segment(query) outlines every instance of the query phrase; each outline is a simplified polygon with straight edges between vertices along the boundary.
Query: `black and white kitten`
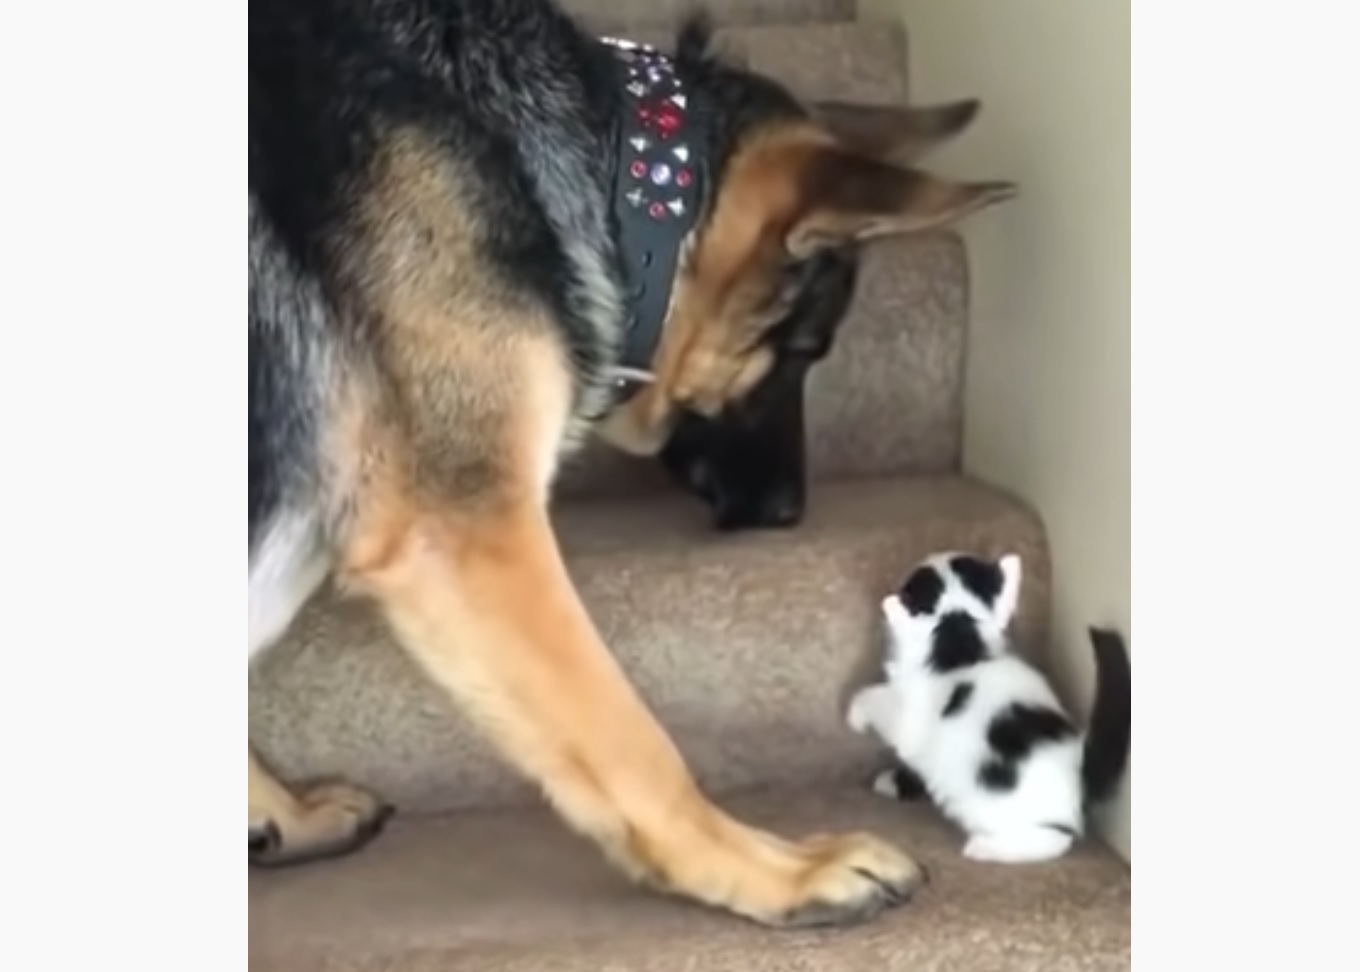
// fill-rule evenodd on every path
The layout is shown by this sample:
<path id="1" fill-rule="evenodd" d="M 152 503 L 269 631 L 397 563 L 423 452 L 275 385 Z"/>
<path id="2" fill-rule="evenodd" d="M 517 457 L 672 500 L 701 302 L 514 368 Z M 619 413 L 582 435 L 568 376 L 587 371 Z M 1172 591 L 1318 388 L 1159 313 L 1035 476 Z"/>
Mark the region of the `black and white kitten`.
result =
<path id="1" fill-rule="evenodd" d="M 855 732 L 873 731 L 891 747 L 902 764 L 875 779 L 874 790 L 904 800 L 928 794 L 939 809 L 969 834 L 963 854 L 975 860 L 1010 864 L 1059 858 L 1085 831 L 1086 808 L 1108 797 L 1122 775 L 1128 756 L 1130 728 L 1130 680 L 1128 655 L 1118 634 L 1091 629 L 1097 664 L 1097 692 L 1088 733 L 1079 732 L 1042 674 L 1013 652 L 1006 633 L 1019 601 L 1021 558 L 1010 554 L 994 562 L 955 551 L 927 557 L 912 573 L 900 591 L 881 602 L 889 636 L 884 682 L 860 690 L 850 704 L 846 720 Z"/>

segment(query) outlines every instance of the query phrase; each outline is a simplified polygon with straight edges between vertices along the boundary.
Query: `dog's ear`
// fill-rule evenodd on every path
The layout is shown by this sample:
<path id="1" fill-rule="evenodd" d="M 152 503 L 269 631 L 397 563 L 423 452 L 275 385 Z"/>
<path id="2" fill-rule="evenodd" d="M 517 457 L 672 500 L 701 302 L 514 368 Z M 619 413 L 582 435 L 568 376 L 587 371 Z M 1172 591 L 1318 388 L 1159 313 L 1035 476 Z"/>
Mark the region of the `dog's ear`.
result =
<path id="1" fill-rule="evenodd" d="M 823 249 L 889 236 L 943 227 L 979 209 L 1012 198 L 1017 191 L 1015 184 L 1004 182 L 958 183 L 825 145 L 804 155 L 799 162 L 798 183 L 799 206 L 785 234 L 785 247 L 793 258 L 804 259 Z"/>
<path id="2" fill-rule="evenodd" d="M 822 101 L 810 106 L 812 118 L 849 150 L 858 154 L 879 158 L 890 157 L 899 161 L 912 161 L 959 135 L 970 126 L 979 113 L 981 105 L 975 98 L 937 105 L 913 107 L 883 105 L 865 105 L 839 101 Z"/>

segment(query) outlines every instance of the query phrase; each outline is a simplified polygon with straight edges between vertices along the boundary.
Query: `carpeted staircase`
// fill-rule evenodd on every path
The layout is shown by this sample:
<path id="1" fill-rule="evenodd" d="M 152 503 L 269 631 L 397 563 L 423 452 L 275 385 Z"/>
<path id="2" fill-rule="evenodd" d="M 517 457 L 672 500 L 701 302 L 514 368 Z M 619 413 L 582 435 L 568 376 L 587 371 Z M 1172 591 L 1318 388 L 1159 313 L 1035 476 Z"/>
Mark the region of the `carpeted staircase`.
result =
<path id="1" fill-rule="evenodd" d="M 967 298 L 967 258 L 958 237 L 944 234 L 872 246 L 834 356 L 813 372 L 808 435 L 814 477 L 807 520 L 795 530 L 725 536 L 711 532 L 704 507 L 669 488 L 653 466 L 597 451 L 566 473 L 557 517 L 573 574 L 603 633 L 708 790 L 752 820 L 792 835 L 827 829 L 869 828 L 899 841 L 927 863 L 934 881 L 911 905 L 849 932 L 776 932 L 631 886 L 546 811 L 533 790 L 509 771 L 399 650 L 369 608 L 322 594 L 281 645 L 258 661 L 250 677 L 250 731 L 255 745 L 287 779 L 339 772 L 382 793 L 402 811 L 382 838 L 350 858 L 249 875 L 250 967 L 257 972 L 424 972 L 430 970 L 696 971 L 855 970 L 1089 972 L 1130 968 L 1130 878 L 1127 866 L 1095 841 L 1054 864 L 1017 868 L 964 862 L 958 835 L 925 808 L 899 806 L 863 792 L 877 753 L 843 727 L 843 701 L 880 650 L 876 601 L 912 560 L 937 549 L 1016 550 L 1026 558 L 1026 588 L 1017 626 L 1022 644 L 1040 647 L 1046 635 L 1049 570 L 1043 527 L 1026 505 L 959 474 Z M 805 96 L 883 101 L 905 98 L 905 39 L 894 25 L 856 23 L 853 0 L 729 0 L 712 4 L 722 45 Z M 568 0 L 590 26 L 668 47 L 677 0 Z"/>

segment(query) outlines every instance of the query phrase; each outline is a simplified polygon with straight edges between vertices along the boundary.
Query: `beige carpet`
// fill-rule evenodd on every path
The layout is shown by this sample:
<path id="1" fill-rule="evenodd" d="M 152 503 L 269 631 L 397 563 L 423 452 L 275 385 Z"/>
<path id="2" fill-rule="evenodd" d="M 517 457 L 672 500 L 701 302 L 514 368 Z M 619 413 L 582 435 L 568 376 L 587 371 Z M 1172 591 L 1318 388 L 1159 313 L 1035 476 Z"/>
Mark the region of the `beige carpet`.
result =
<path id="1" fill-rule="evenodd" d="M 359 855 L 294 871 L 254 873 L 250 879 L 250 968 L 256 972 L 394 972 L 559 970 L 563 972 L 789 972 L 803 969 L 827 972 L 1114 972 L 1130 969 L 1130 876 L 1123 863 L 1105 849 L 1087 844 L 1059 862 L 1027 866 L 982 865 L 961 858 L 959 837 L 930 813 L 846 788 L 748 795 L 728 802 L 751 819 L 793 835 L 828 828 L 870 828 L 902 842 L 927 864 L 933 880 L 915 901 L 862 927 L 844 931 L 772 931 L 708 909 L 634 888 L 600 862 L 593 850 L 540 811 L 487 812 L 395 822 L 388 833 Z"/>

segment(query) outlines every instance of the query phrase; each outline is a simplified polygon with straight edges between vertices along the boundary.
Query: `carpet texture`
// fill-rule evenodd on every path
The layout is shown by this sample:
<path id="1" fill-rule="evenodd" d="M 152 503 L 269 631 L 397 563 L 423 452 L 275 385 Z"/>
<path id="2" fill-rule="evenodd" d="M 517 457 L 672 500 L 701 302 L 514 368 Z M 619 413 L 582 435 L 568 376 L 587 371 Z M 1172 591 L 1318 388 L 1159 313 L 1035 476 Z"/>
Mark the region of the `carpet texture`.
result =
<path id="1" fill-rule="evenodd" d="M 859 928 L 837 931 L 772 931 L 716 911 L 634 888 L 605 866 L 590 845 L 570 834 L 542 811 L 485 812 L 393 822 L 389 832 L 356 856 L 293 871 L 252 874 L 250 881 L 250 968 L 256 972 L 539 972 L 795 972 L 1123 972 L 1130 969 L 1130 875 L 1122 861 L 1100 846 L 1082 845 L 1061 861 L 1026 867 L 976 864 L 960 857 L 960 837 L 930 812 L 847 788 L 756 793 L 724 801 L 743 817 L 791 836 L 827 829 L 870 829 L 898 842 L 925 862 L 933 879 L 912 903 Z"/>

